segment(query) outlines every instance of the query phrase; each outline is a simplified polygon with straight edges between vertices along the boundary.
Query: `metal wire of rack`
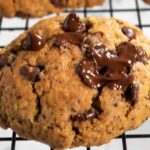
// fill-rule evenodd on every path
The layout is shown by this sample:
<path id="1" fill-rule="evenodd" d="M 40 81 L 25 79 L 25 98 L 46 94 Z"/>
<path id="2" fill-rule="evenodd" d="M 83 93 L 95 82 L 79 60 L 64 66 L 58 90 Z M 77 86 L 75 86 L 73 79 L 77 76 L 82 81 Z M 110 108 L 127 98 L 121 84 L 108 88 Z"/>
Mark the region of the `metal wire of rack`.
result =
<path id="1" fill-rule="evenodd" d="M 142 20 L 141 13 L 142 12 L 150 12 L 150 7 L 142 8 L 139 7 L 139 1 L 141 0 L 132 0 L 135 1 L 135 8 L 121 8 L 117 9 L 113 7 L 113 0 L 107 0 L 108 2 L 109 8 L 99 9 L 86 9 L 88 8 L 73 10 L 68 10 L 63 13 L 69 13 L 73 11 L 77 12 L 75 13 L 83 14 L 85 17 L 88 16 L 88 13 L 109 13 L 110 17 L 114 17 L 114 13 L 119 12 L 136 12 L 138 22 L 137 26 L 142 29 L 145 28 L 150 28 L 150 24 L 142 24 L 141 18 Z M 150 134 L 128 134 L 124 133 L 124 134 L 116 138 L 117 139 L 121 139 L 122 141 L 122 150 L 128 150 L 127 145 L 127 139 L 131 139 L 134 138 L 138 139 L 143 138 L 148 138 L 150 142 Z M 16 136 L 16 133 L 12 131 L 12 136 L 10 137 L 0 137 L 0 145 L 1 145 L 1 142 L 11 142 L 11 144 L 10 149 L 6 149 L 9 150 L 16 150 L 16 142 L 21 141 L 25 141 L 27 140 L 20 137 Z M 28 29 L 29 27 L 29 23 L 30 19 L 25 19 L 25 22 L 24 27 L 2 27 L 3 18 L 1 16 L 0 21 L 0 39 L 1 37 L 1 32 L 4 31 L 24 31 Z M 0 43 L 0 48 L 2 48 L 6 45 L 4 45 Z M 90 150 L 93 148 L 87 147 L 86 150 Z M 1 149 L 1 146 L 0 146 L 0 150 L 3 150 L 5 149 Z M 51 147 L 50 150 L 53 150 Z M 60 14 L 55 14 L 58 15 Z M 20 148 L 19 150 L 21 150 Z"/>

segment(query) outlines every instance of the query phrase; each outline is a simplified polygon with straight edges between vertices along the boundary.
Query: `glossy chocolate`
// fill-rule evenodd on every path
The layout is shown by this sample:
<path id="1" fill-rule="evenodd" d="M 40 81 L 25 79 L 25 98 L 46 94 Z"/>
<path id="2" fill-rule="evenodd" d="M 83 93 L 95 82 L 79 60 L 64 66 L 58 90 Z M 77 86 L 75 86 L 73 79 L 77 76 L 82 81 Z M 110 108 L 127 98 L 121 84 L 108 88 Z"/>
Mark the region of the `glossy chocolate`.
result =
<path id="1" fill-rule="evenodd" d="M 138 99 L 139 88 L 138 85 L 134 84 L 130 84 L 125 91 L 125 98 L 130 101 L 132 105 L 134 105 Z"/>
<path id="2" fill-rule="evenodd" d="M 72 13 L 68 15 L 65 19 L 63 25 L 63 29 L 67 32 L 75 32 L 82 33 L 86 31 L 86 27 L 85 23 L 84 23 L 80 20 L 79 16 L 78 16 L 74 13 Z"/>
<path id="3" fill-rule="evenodd" d="M 87 85 L 93 88 L 100 88 L 104 86 L 108 86 L 109 88 L 116 89 L 124 89 L 128 87 L 133 81 L 132 68 L 133 64 L 138 61 L 145 62 L 146 60 L 146 55 L 142 48 L 136 47 L 129 42 L 126 42 L 122 43 L 116 47 L 116 50 L 108 50 L 108 49 L 104 44 L 100 43 L 101 34 L 99 33 L 84 34 L 78 33 L 69 33 L 67 32 L 57 36 L 55 44 L 57 44 L 57 46 L 61 46 L 66 45 L 67 42 L 77 45 L 81 47 L 83 52 L 84 52 L 85 57 L 81 62 L 78 67 L 78 73 L 86 85 Z"/>
<path id="4" fill-rule="evenodd" d="M 136 36 L 135 31 L 131 28 L 127 27 L 123 27 L 122 30 L 123 34 L 129 38 L 129 40 L 134 39 Z"/>
<path id="5" fill-rule="evenodd" d="M 27 32 L 26 35 L 25 39 L 22 41 L 22 49 L 25 50 L 38 50 L 42 49 L 45 45 L 46 42 L 44 37 L 43 37 L 37 33 L 33 32 Z"/>
<path id="6" fill-rule="evenodd" d="M 102 34 L 103 33 L 98 32 L 96 33 L 89 33 L 85 34 L 85 35 L 82 41 L 81 46 L 83 52 L 88 52 L 85 50 L 88 50 L 92 44 L 99 43 L 100 43 L 101 38 Z"/>
<path id="7" fill-rule="evenodd" d="M 38 79 L 38 75 L 40 72 L 40 68 L 28 65 L 25 65 L 21 67 L 20 70 L 20 74 L 26 79 L 30 81 L 34 81 L 33 82 L 37 80 Z"/>
<path id="8" fill-rule="evenodd" d="M 121 43 L 116 49 L 115 51 L 109 50 L 102 44 L 98 43 L 91 46 L 87 51 L 88 51 L 88 55 L 91 55 L 91 58 L 87 57 L 82 61 L 81 61 L 79 69 L 79 73 L 84 82 L 89 86 L 93 88 L 100 88 L 104 86 L 105 85 L 111 88 L 116 89 L 123 89 L 125 88 L 133 82 L 132 67 L 134 63 L 138 61 L 142 61 L 146 57 L 139 54 L 143 53 L 138 50 L 135 46 L 128 42 L 124 42 L 126 43 Z"/>
<path id="9" fill-rule="evenodd" d="M 67 32 L 56 36 L 56 39 L 54 43 L 56 46 L 61 46 L 66 47 L 66 46 L 68 42 L 73 44 L 78 45 L 79 45 L 79 47 L 82 42 L 84 35 L 79 33 L 69 32 Z"/>
<path id="10" fill-rule="evenodd" d="M 123 89 L 125 90 L 133 81 L 132 68 L 134 63 L 138 61 L 145 62 L 147 59 L 146 55 L 143 49 L 135 46 L 129 42 L 120 43 L 114 50 L 109 50 L 105 45 L 101 43 L 101 39 L 102 33 L 83 33 L 84 30 L 85 32 L 85 25 L 82 23 L 77 15 L 73 13 L 67 16 L 64 22 L 64 26 L 63 27 L 65 31 L 69 31 L 57 36 L 55 45 L 60 46 L 68 42 L 68 43 L 75 44 L 81 47 L 82 50 L 84 54 L 84 58 L 81 62 L 77 68 L 77 71 L 80 76 L 86 85 L 90 86 L 92 88 L 101 88 L 104 86 L 108 86 L 109 88 L 116 89 Z M 128 27 L 124 27 L 123 26 L 122 31 L 129 39 L 135 38 L 135 34 L 134 30 Z M 77 32 L 79 33 L 74 33 Z"/>

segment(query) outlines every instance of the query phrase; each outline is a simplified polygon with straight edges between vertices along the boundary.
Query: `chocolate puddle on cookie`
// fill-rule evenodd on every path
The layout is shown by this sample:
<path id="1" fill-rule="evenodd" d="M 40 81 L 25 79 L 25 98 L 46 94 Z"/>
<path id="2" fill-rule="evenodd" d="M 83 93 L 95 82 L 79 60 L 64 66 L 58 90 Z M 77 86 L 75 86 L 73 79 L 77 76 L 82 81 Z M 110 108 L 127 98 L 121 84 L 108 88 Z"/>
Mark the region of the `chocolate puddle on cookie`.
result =
<path id="1" fill-rule="evenodd" d="M 135 32 L 131 29 L 125 26 L 122 30 L 123 32 L 130 40 L 127 42 L 120 43 L 114 50 L 110 50 L 100 41 L 101 39 L 102 33 L 89 33 L 86 24 L 82 22 L 76 14 L 70 14 L 65 20 L 62 28 L 63 28 L 65 32 L 61 34 L 56 36 L 56 40 L 54 44 L 57 46 L 65 46 L 69 43 L 77 45 L 81 48 L 84 54 L 84 58 L 81 61 L 77 68 L 77 72 L 80 77 L 85 84 L 91 88 L 100 89 L 106 86 L 112 89 L 121 89 L 125 91 L 125 98 L 135 102 L 137 97 L 135 93 L 137 92 L 137 88 L 133 88 L 133 65 L 135 63 L 138 61 L 145 63 L 147 59 L 146 55 L 143 49 L 139 47 L 137 47 L 130 43 L 131 39 L 136 37 Z M 82 117 L 86 118 L 84 113 Z M 71 25 L 74 24 L 74 26 Z"/>
<path id="2" fill-rule="evenodd" d="M 89 49 L 86 50 L 85 54 L 85 58 L 81 62 L 78 69 L 78 72 L 81 77 L 85 83 L 89 86 L 93 88 L 100 88 L 104 86 L 107 86 L 113 89 L 124 89 L 128 87 L 133 81 L 132 68 L 134 63 L 138 61 L 143 61 L 145 60 L 145 56 L 143 52 L 139 52 L 143 49 L 140 49 L 128 42 L 124 42 L 117 46 L 115 51 L 109 50 L 106 47 L 106 46 L 100 43 L 94 44 L 91 45 Z M 87 51 L 88 55 L 86 55 Z"/>
<path id="3" fill-rule="evenodd" d="M 64 31 L 66 31 L 66 32 L 56 36 L 57 41 L 56 39 L 55 45 L 60 46 L 65 45 L 67 42 L 80 46 L 84 54 L 84 58 L 79 65 L 77 69 L 78 73 L 86 85 L 90 86 L 92 88 L 100 88 L 104 86 L 108 86 L 109 88 L 116 89 L 126 89 L 133 81 L 132 68 L 134 63 L 138 61 L 144 62 L 146 59 L 146 55 L 143 49 L 135 46 L 129 42 L 125 42 L 121 43 L 117 46 L 115 50 L 109 50 L 104 44 L 100 42 L 101 34 L 102 33 L 87 33 L 87 30 L 85 29 L 86 25 L 81 21 L 77 15 L 73 13 L 73 14 L 68 15 L 65 20 L 63 26 Z M 131 34 L 131 29 L 127 27 L 123 28 L 124 33 L 125 33 L 131 38 L 135 37 L 135 33 L 133 31 Z M 71 25 L 74 24 L 74 26 Z"/>

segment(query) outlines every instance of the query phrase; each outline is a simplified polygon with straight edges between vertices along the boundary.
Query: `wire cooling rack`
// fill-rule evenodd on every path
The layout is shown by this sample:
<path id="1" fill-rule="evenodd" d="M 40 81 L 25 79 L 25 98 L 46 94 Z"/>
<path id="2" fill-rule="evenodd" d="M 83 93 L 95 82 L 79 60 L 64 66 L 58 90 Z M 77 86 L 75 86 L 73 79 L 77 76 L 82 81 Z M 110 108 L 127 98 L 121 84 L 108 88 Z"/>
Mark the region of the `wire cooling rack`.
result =
<path id="1" fill-rule="evenodd" d="M 72 11 L 74 11 L 79 14 L 83 16 L 107 17 L 114 17 L 122 19 L 132 23 L 139 27 L 150 37 L 150 5 L 145 4 L 142 0 L 106 0 L 105 4 L 102 6 L 97 6 L 93 8 L 83 8 L 75 10 Z M 149 126 L 150 124 L 150 120 L 146 121 L 141 127 L 133 131 L 131 131 L 127 132 L 113 140 L 108 144 L 103 145 L 99 147 L 81 147 L 73 149 L 75 150 L 149 150 L 150 144 L 150 130 Z M 2 48 L 16 37 L 22 32 L 39 21 L 39 19 L 25 19 L 15 18 L 11 19 L 5 18 L 0 18 L 0 48 Z M 10 129 L 6 130 L 4 130 L 0 128 L 0 150 L 46 150 L 53 149 L 46 146 L 48 145 L 43 144 L 33 141 L 26 140 L 20 137 Z M 45 17 L 45 18 L 70 13 L 72 10 L 67 10 L 66 12 L 58 14 L 51 14 Z"/>

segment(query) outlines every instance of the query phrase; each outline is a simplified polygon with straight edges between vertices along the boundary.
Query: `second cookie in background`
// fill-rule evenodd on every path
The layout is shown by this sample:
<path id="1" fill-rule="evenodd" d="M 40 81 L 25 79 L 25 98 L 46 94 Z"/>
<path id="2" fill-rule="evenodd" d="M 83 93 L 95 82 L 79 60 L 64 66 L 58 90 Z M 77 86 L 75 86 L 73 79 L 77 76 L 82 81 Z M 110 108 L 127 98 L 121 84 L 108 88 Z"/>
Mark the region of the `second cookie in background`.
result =
<path id="1" fill-rule="evenodd" d="M 61 12 L 67 9 L 68 8 L 72 8 L 89 7 L 96 5 L 102 5 L 104 1 L 105 0 L 43 0 L 45 1 L 37 0 L 24 0 L 26 1 L 20 0 L 9 0 L 3 1 L 5 0 L 0 0 L 0 16 L 12 17 L 16 16 L 23 17 L 41 17 L 50 13 L 59 12 Z"/>

